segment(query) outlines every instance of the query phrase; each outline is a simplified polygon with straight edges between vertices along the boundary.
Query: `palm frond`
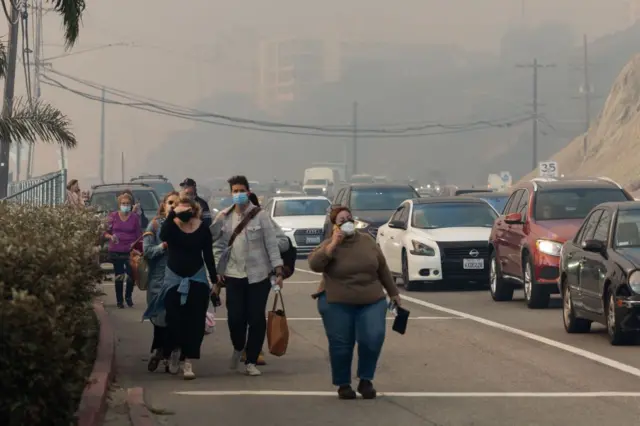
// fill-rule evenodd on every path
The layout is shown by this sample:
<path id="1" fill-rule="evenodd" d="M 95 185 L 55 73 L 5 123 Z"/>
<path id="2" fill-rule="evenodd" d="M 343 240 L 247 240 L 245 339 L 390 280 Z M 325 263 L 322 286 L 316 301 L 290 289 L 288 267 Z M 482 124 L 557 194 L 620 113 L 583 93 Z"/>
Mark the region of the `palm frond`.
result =
<path id="1" fill-rule="evenodd" d="M 16 98 L 13 102 L 13 114 L 9 117 L 0 117 L 0 140 L 7 140 L 12 143 L 17 142 L 35 143 L 39 140 L 48 143 L 55 143 L 60 144 L 68 148 L 74 148 L 77 144 L 77 140 L 71 130 L 71 124 L 69 118 L 57 109 L 49 104 L 39 101 L 34 101 L 32 105 L 20 98 Z"/>
<path id="2" fill-rule="evenodd" d="M 63 17 L 63 22 L 65 43 L 65 47 L 68 49 L 72 47 L 76 42 L 79 36 L 80 27 L 82 23 L 82 15 L 86 7 L 85 0 L 46 0 L 50 3 L 53 3 L 55 11 Z"/>
<path id="3" fill-rule="evenodd" d="M 0 78 L 5 78 L 6 76 L 6 66 L 7 64 L 6 51 L 4 43 L 0 42 Z"/>

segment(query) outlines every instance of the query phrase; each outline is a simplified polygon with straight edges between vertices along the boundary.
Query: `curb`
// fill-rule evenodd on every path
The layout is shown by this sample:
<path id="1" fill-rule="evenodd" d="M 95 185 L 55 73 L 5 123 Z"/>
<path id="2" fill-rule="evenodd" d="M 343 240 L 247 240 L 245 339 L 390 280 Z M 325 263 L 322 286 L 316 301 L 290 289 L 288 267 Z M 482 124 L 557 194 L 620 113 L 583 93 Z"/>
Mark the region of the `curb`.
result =
<path id="1" fill-rule="evenodd" d="M 144 401 L 144 392 L 143 388 L 138 387 L 128 389 L 127 394 L 127 404 L 129 408 L 129 417 L 133 426 L 154 426 L 154 421 L 152 420 L 152 416 Z"/>
<path id="2" fill-rule="evenodd" d="M 115 333 L 106 311 L 101 302 L 94 302 L 93 308 L 100 325 L 99 334 L 99 338 L 94 365 L 88 383 L 83 392 L 77 414 L 78 420 L 78 426 L 98 426 L 102 424 L 107 407 L 107 399 L 109 391 L 109 387 L 115 376 Z"/>

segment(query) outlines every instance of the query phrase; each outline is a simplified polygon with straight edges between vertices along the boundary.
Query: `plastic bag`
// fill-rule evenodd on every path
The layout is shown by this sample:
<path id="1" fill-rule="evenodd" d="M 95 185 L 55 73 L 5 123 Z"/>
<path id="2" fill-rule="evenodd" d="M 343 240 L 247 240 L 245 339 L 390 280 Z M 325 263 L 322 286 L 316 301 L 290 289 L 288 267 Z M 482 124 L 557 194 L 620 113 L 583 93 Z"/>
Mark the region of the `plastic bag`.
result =
<path id="1" fill-rule="evenodd" d="M 213 312 L 208 312 L 206 313 L 205 324 L 205 334 L 212 334 L 215 328 L 215 316 Z"/>

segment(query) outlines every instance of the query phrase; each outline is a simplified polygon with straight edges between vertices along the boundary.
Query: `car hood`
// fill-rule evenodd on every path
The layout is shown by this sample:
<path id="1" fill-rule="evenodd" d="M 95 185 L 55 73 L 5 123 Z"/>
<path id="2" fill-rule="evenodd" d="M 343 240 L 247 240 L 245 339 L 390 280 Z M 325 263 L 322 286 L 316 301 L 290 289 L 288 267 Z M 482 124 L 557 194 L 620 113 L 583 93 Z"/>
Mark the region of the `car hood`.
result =
<path id="1" fill-rule="evenodd" d="M 640 247 L 628 247 L 626 248 L 616 248 L 615 251 L 620 255 L 637 267 L 640 267 Z"/>
<path id="2" fill-rule="evenodd" d="M 585 219 L 564 219 L 562 220 L 545 220 L 536 222 L 536 235 L 538 238 L 549 239 L 563 243 L 568 240 L 573 238 Z"/>
<path id="3" fill-rule="evenodd" d="M 368 223 L 374 226 L 380 226 L 384 224 L 388 221 L 395 211 L 396 210 L 383 210 L 363 211 L 365 210 L 357 211 L 352 211 L 352 214 L 355 219 L 363 221 Z"/>
<path id="4" fill-rule="evenodd" d="M 491 229 L 490 227 L 452 227 L 450 228 L 424 229 L 412 228 L 413 233 L 418 236 L 423 236 L 433 241 L 444 242 L 469 241 L 480 241 L 489 240 Z"/>
<path id="5" fill-rule="evenodd" d="M 282 228 L 298 229 L 307 228 L 323 228 L 325 220 L 325 215 L 313 215 L 311 216 L 286 216 L 274 217 L 273 220 Z"/>

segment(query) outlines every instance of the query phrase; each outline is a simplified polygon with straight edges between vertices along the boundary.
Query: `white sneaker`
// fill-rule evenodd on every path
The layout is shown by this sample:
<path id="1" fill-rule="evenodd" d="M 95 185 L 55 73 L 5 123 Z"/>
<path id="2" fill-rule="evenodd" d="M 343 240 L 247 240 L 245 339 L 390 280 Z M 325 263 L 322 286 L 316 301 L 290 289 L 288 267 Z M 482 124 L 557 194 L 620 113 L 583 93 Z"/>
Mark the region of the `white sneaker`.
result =
<path id="1" fill-rule="evenodd" d="M 257 368 L 255 364 L 246 364 L 245 369 L 245 374 L 249 376 L 259 376 L 262 374 L 260 370 L 258 369 Z"/>
<path id="2" fill-rule="evenodd" d="M 187 361 L 185 361 L 182 368 L 183 370 L 183 376 L 185 380 L 192 380 L 196 378 L 196 377 L 193 371 L 191 362 Z"/>
<path id="3" fill-rule="evenodd" d="M 179 373 L 180 369 L 180 350 L 175 349 L 171 354 L 169 362 L 169 373 L 174 375 Z"/>
<path id="4" fill-rule="evenodd" d="M 240 360 L 242 356 L 242 352 L 234 350 L 230 360 L 229 368 L 232 370 L 237 370 L 239 366 Z"/>

